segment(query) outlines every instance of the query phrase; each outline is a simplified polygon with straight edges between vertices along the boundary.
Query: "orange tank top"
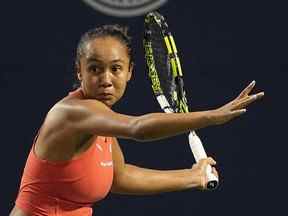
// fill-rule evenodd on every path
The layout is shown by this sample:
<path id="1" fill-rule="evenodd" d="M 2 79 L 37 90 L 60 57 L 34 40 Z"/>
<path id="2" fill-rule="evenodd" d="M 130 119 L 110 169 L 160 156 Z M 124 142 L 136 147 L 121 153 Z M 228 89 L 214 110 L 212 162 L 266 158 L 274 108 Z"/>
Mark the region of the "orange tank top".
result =
<path id="1" fill-rule="evenodd" d="M 26 163 L 21 181 L 19 192 L 16 201 L 16 206 L 30 215 L 35 216 L 92 216 L 92 204 L 97 201 L 103 199 L 108 193 L 111 187 L 113 178 L 112 145 L 112 138 L 98 136 L 91 145 L 88 150 L 72 160 L 61 162 L 56 162 L 44 160 L 37 157 L 34 151 L 34 142 L 28 157 Z M 68 96 L 79 97 L 79 89 Z"/>

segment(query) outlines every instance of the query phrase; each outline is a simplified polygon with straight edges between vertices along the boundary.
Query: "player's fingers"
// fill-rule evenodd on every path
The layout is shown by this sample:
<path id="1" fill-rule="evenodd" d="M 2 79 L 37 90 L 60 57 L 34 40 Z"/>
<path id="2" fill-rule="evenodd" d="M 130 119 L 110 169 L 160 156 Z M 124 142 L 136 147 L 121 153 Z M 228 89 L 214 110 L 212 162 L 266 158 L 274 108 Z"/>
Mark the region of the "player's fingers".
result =
<path id="1" fill-rule="evenodd" d="M 215 167 L 212 167 L 212 172 L 219 180 L 219 175 Z"/>
<path id="2" fill-rule="evenodd" d="M 217 163 L 216 162 L 212 157 L 209 157 L 199 160 L 198 164 L 199 162 L 199 165 L 203 165 L 201 166 L 209 164 L 213 165 Z"/>
<path id="3" fill-rule="evenodd" d="M 255 94 L 242 99 L 243 100 L 237 101 L 239 102 L 235 104 L 233 108 L 234 109 L 241 109 L 247 106 L 253 102 L 263 97 L 264 96 L 264 92 L 260 92 L 260 93 Z"/>
<path id="4" fill-rule="evenodd" d="M 245 109 L 241 109 L 239 110 L 235 110 L 230 112 L 229 115 L 229 119 L 232 119 L 239 116 L 243 114 L 248 110 Z"/>
<path id="5" fill-rule="evenodd" d="M 212 166 L 216 165 L 216 162 L 213 158 L 209 157 L 208 158 L 202 159 L 199 161 L 199 166 L 202 171 L 206 171 L 207 166 L 208 164 Z"/>
<path id="6" fill-rule="evenodd" d="M 207 157 L 207 160 L 208 164 L 213 165 L 211 166 L 216 165 L 216 161 L 211 157 Z"/>
<path id="7" fill-rule="evenodd" d="M 240 99 L 246 96 L 251 92 L 254 87 L 256 83 L 254 79 L 239 95 L 237 98 L 238 99 Z"/>
<path id="8" fill-rule="evenodd" d="M 263 91 L 259 93 L 258 93 L 252 96 L 256 97 L 256 100 L 260 99 L 264 96 L 264 92 Z"/>
<path id="9" fill-rule="evenodd" d="M 202 159 L 198 162 L 200 171 L 202 172 L 200 173 L 204 172 L 207 166 L 208 162 L 207 161 L 207 157 L 206 159 Z"/>

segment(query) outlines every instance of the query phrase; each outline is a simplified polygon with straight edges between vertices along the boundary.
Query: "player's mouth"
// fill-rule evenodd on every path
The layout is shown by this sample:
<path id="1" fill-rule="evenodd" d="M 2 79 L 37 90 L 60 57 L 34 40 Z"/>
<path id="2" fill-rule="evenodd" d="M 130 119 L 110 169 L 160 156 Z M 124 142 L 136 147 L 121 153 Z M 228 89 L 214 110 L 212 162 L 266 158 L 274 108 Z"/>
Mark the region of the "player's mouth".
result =
<path id="1" fill-rule="evenodd" d="M 111 93 L 99 93 L 101 94 L 97 94 L 97 98 L 101 100 L 102 98 L 104 100 L 108 100 L 112 98 L 113 96 L 113 94 Z"/>

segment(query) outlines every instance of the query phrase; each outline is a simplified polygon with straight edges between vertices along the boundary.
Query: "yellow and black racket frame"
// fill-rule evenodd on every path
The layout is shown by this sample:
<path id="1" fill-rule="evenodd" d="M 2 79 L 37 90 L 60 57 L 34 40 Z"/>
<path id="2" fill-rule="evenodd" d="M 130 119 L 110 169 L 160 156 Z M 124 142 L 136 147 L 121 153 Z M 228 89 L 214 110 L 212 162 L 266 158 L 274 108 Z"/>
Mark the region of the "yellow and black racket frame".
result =
<path id="1" fill-rule="evenodd" d="M 145 18 L 145 27 L 144 40 L 143 40 L 145 52 L 145 56 L 153 91 L 162 109 L 167 113 L 172 112 L 189 112 L 186 98 L 184 88 L 183 78 L 183 74 L 175 42 L 173 37 L 171 33 L 168 29 L 168 25 L 165 21 L 164 17 L 157 12 L 152 12 L 147 14 Z M 152 22 L 160 27 L 162 36 L 166 47 L 169 58 L 169 62 L 171 66 L 172 74 L 176 85 L 176 89 L 172 93 L 172 97 L 173 103 L 176 102 L 176 110 L 173 109 L 167 100 L 162 90 L 161 85 L 155 63 L 155 59 L 154 59 L 152 43 L 150 39 L 151 32 L 149 32 L 149 26 Z M 200 139 L 194 131 L 190 131 L 188 135 L 189 140 L 189 144 L 193 154 L 196 162 L 203 158 L 207 158 L 207 156 L 201 141 Z M 206 169 L 208 181 L 207 185 L 207 189 L 212 190 L 217 188 L 219 180 L 217 176 L 212 173 L 212 169 L 209 164 Z"/>
<path id="2" fill-rule="evenodd" d="M 178 109 L 173 112 L 189 112 L 187 101 L 185 94 L 183 78 L 183 74 L 179 57 L 175 41 L 172 34 L 168 29 L 168 25 L 165 20 L 165 19 L 162 15 L 155 11 L 148 13 L 145 17 L 145 27 L 143 43 L 145 53 L 146 65 L 147 63 L 149 73 L 148 73 L 151 83 L 153 91 L 156 96 L 163 94 L 157 70 L 155 64 L 151 39 L 151 31 L 149 27 L 152 23 L 158 25 L 161 30 L 161 34 L 163 38 L 167 52 L 169 56 L 169 62 L 171 67 L 173 79 L 174 79 L 177 86 L 176 90 L 172 94 L 172 98 L 176 103 Z"/>

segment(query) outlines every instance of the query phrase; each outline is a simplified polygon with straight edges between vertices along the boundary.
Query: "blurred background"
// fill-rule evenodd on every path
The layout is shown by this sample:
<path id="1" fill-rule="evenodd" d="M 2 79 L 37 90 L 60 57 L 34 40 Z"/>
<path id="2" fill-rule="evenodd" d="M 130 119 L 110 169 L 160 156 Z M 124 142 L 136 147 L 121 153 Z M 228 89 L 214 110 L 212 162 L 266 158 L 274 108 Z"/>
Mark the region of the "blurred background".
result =
<path id="1" fill-rule="evenodd" d="M 73 66 L 77 43 L 82 33 L 98 25 L 118 23 L 129 26 L 133 41 L 136 64 L 134 74 L 124 97 L 114 109 L 125 114 L 139 115 L 152 112 L 161 112 L 155 100 L 151 97 L 152 91 L 147 77 L 142 44 L 143 30 L 143 13 L 156 8 L 167 18 L 170 28 L 174 35 L 182 62 L 188 98 L 192 110 L 196 111 L 216 108 L 237 96 L 241 90 L 253 80 L 257 80 L 254 92 L 265 90 L 264 99 L 250 106 L 243 116 L 225 125 L 203 129 L 198 132 L 202 139 L 208 154 L 216 159 L 221 182 L 218 189 L 212 192 L 192 191 L 175 192 L 151 196 L 122 196 L 109 194 L 108 198 L 94 205 L 94 215 L 124 215 L 128 216 L 161 215 L 171 216 L 206 215 L 276 215 L 284 211 L 286 171 L 285 151 L 288 143 L 284 136 L 287 129 L 287 99 L 285 87 L 288 70 L 287 33 L 287 17 L 284 5 L 247 3 L 212 1 L 105 1 L 61 1 L 51 0 L 47 1 L 1 1 L 0 6 L 0 62 L 1 156 L 0 215 L 8 215 L 15 200 L 24 166 L 35 135 L 50 107 L 68 93 L 72 88 L 74 75 Z M 188 145 L 187 137 L 183 135 L 151 143 L 138 143 L 127 140 L 120 140 L 127 162 L 144 167 L 158 169 L 178 169 L 191 167 L 194 161 Z M 94 8 L 86 2 L 94 3 Z"/>

